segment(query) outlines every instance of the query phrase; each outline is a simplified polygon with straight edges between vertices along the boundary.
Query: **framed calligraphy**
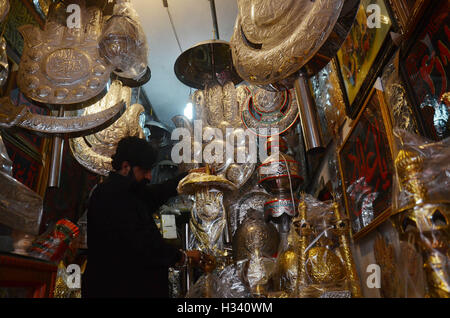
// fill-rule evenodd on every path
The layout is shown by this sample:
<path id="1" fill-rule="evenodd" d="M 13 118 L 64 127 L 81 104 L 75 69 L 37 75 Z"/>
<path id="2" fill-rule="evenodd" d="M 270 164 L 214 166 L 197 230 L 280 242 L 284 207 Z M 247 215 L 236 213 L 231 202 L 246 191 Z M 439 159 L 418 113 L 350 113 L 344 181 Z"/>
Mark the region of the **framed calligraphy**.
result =
<path id="1" fill-rule="evenodd" d="M 353 26 L 345 42 L 337 53 L 338 71 L 342 84 L 347 116 L 353 119 L 357 116 L 377 77 L 390 57 L 395 51 L 395 47 L 393 42 L 390 37 L 390 32 L 398 29 L 396 21 L 392 19 L 391 10 L 384 0 L 362 0 Z"/>
<path id="2" fill-rule="evenodd" d="M 338 150 L 338 158 L 339 168 L 342 180 L 343 195 L 347 213 L 350 221 L 351 231 L 355 240 L 366 234 L 384 221 L 390 214 L 394 168 L 392 155 L 393 151 L 393 140 L 392 129 L 388 112 L 382 92 L 372 89 L 362 109 L 353 124 L 349 133 Z"/>
<path id="3" fill-rule="evenodd" d="M 426 135 L 435 140 L 441 140 L 450 136 L 450 97 L 448 80 L 450 72 L 450 18 L 449 14 L 450 8 L 450 0 L 433 1 L 424 16 L 421 23 L 417 25 L 415 33 L 411 38 L 403 53 L 401 61 L 401 69 L 407 84 L 408 92 L 411 101 L 420 114 L 425 130 Z"/>

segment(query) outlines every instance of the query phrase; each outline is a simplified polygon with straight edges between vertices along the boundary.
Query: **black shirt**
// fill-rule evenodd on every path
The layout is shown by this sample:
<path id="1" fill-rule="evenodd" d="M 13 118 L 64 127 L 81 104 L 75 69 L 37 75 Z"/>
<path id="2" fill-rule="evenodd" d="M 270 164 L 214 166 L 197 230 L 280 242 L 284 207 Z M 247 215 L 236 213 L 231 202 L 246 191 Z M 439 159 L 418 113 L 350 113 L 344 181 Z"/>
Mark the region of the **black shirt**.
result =
<path id="1" fill-rule="evenodd" d="M 138 186 L 129 178 L 113 172 L 108 178 L 93 191 L 89 204 L 88 213 L 88 261 L 86 271 L 83 278 L 83 297 L 168 297 L 168 267 L 172 266 L 181 259 L 181 254 L 178 249 L 167 244 L 163 239 L 153 219 L 152 214 L 171 197 L 176 195 L 176 186 L 184 174 L 163 184 Z"/>

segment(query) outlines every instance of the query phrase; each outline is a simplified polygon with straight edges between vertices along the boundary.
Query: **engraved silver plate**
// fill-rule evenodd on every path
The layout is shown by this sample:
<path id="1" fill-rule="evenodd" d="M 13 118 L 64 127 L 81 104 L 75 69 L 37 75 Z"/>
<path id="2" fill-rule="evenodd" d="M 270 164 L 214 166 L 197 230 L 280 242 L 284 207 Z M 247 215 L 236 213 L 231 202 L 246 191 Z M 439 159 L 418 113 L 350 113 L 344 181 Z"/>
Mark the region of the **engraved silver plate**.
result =
<path id="1" fill-rule="evenodd" d="M 56 22 L 49 18 L 43 32 L 38 26 L 26 25 L 19 28 L 25 43 L 19 67 L 18 78 L 18 85 L 20 89 L 28 98 L 42 103 L 67 105 L 84 102 L 100 94 L 107 84 L 113 67 L 107 64 L 99 55 L 97 46 L 100 35 L 103 19 L 100 9 L 94 7 L 86 8 L 81 5 L 82 19 L 81 29 L 67 27 Z M 49 12 L 49 17 L 53 16 Z"/>

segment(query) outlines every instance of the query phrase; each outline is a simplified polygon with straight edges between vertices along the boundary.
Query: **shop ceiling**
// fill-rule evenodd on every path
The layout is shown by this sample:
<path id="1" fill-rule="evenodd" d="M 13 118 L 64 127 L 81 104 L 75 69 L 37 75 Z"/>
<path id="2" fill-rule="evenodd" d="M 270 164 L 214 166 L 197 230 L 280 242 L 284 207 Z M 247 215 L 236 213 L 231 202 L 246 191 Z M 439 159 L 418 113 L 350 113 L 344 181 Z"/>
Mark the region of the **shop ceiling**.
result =
<path id="1" fill-rule="evenodd" d="M 173 116 L 183 114 L 185 108 L 189 98 L 190 88 L 179 81 L 174 72 L 174 65 L 177 58 L 181 53 L 167 10 L 163 4 L 163 0 L 131 0 L 140 17 L 149 45 L 149 64 L 152 74 L 151 80 L 143 87 L 159 120 L 169 127 L 173 127 L 171 120 Z M 200 42 L 214 38 L 210 0 L 167 0 L 169 12 L 181 47 L 183 51 Z M 215 0 L 215 4 L 217 15 L 219 34 L 221 40 L 229 41 L 232 35 L 237 12 L 237 0 Z"/>

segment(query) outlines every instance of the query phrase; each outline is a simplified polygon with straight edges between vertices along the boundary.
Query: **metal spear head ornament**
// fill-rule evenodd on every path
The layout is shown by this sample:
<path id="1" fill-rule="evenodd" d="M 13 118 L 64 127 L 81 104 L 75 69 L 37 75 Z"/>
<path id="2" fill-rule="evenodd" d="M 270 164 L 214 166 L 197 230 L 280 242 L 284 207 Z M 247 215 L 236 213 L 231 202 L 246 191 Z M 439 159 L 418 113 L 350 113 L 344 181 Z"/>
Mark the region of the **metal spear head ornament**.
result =
<path id="1" fill-rule="evenodd" d="M 86 116 L 80 117 L 76 116 L 64 117 L 47 116 L 43 115 L 33 114 L 28 110 L 26 106 L 16 106 L 12 104 L 9 97 L 0 98 L 0 128 L 20 127 L 25 129 L 44 134 L 68 134 L 79 135 L 84 133 L 96 131 L 109 124 L 120 116 L 125 106 L 125 102 L 121 101 L 109 108 Z"/>

